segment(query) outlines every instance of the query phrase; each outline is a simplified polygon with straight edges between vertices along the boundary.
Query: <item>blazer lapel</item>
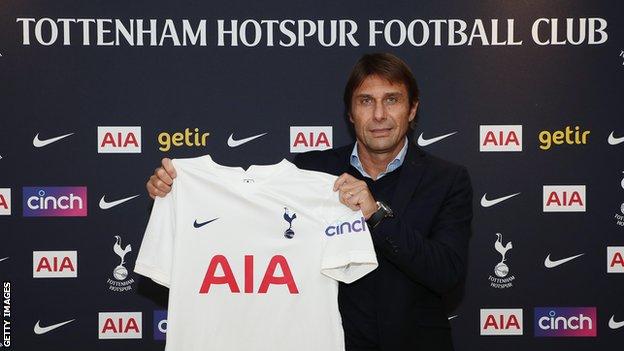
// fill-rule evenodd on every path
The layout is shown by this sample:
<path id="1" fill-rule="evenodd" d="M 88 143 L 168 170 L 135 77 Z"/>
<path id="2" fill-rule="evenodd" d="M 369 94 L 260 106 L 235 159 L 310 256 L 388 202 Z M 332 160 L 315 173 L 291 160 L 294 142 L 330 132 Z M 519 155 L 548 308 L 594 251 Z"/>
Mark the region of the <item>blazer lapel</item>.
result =
<path id="1" fill-rule="evenodd" d="M 424 172 L 425 166 L 424 160 L 425 156 L 424 152 L 410 139 L 408 139 L 409 144 L 407 153 L 401 168 L 402 168 L 399 178 L 398 183 L 393 196 L 393 200 L 391 206 L 395 214 L 402 214 L 419 183 Z"/>

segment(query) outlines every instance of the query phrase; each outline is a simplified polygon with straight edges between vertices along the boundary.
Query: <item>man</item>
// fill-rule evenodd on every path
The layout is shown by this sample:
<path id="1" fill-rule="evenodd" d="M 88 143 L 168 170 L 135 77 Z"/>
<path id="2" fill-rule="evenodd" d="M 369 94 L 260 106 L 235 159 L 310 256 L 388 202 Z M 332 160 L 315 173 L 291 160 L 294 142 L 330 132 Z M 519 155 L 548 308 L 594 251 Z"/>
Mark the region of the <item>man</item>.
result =
<path id="1" fill-rule="evenodd" d="M 339 303 L 345 334 L 346 347 L 348 351 L 381 350 L 453 350 L 451 334 L 442 299 L 443 295 L 453 289 L 465 276 L 468 244 L 471 233 L 472 207 L 472 188 L 466 169 L 425 153 L 407 137 L 415 124 L 418 105 L 418 90 L 415 79 L 408 66 L 396 56 L 384 53 L 365 55 L 356 63 L 345 88 L 344 99 L 346 115 L 354 128 L 357 143 L 340 148 L 299 154 L 293 162 L 300 168 L 340 175 L 334 185 L 334 191 L 339 191 L 340 201 L 353 209 L 361 209 L 367 220 L 378 257 L 379 268 L 353 284 L 341 284 L 339 290 Z M 176 173 L 168 159 L 163 159 L 162 165 L 148 181 L 147 188 L 151 196 L 164 196 L 169 190 Z"/>

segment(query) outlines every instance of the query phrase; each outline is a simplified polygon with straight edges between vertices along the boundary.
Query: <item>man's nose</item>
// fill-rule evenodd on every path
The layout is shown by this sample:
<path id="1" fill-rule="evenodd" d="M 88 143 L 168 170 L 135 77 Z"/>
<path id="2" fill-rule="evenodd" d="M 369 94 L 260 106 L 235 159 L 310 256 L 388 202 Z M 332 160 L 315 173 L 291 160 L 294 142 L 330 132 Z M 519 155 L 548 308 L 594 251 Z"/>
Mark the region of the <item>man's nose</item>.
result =
<path id="1" fill-rule="evenodd" d="M 384 119 L 385 119 L 386 114 L 385 109 L 385 107 L 382 101 L 377 101 L 375 104 L 374 112 L 373 117 L 375 120 L 380 121 Z"/>

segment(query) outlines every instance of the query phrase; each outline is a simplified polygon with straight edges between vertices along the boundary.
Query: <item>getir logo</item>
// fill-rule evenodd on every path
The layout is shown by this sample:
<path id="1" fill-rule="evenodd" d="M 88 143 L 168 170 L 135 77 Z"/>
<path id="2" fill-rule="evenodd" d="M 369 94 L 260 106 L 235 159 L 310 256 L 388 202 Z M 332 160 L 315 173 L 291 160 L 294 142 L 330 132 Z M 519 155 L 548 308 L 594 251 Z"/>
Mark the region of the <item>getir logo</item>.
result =
<path id="1" fill-rule="evenodd" d="M 98 129 L 98 153 L 141 153 L 141 127 L 139 126 L 126 127 L 112 126 L 111 127 L 99 126 Z"/>
<path id="2" fill-rule="evenodd" d="M 154 335 L 154 340 L 166 340 L 167 324 L 167 310 L 155 310 L 153 314 L 154 330 L 153 329 Z"/>
<path id="3" fill-rule="evenodd" d="M 607 273 L 624 273 L 624 246 L 611 246 L 607 248 Z"/>
<path id="4" fill-rule="evenodd" d="M 536 337 L 595 337 L 597 333 L 597 328 L 596 307 L 539 307 L 535 309 L 534 329 Z"/>
<path id="5" fill-rule="evenodd" d="M 363 232 L 367 231 L 367 226 L 364 217 L 360 217 L 362 218 L 355 220 L 351 222 L 348 221 L 334 225 L 328 226 L 325 231 L 326 236 L 342 235 L 341 234 L 357 232 Z"/>
<path id="6" fill-rule="evenodd" d="M 0 215 L 11 215 L 11 189 L 9 188 L 0 188 Z"/>
<path id="7" fill-rule="evenodd" d="M 254 255 L 244 255 L 244 275 L 242 280 L 237 281 L 230 265 L 226 257 L 222 255 L 215 255 L 210 262 L 198 293 L 201 294 L 209 294 L 212 285 L 227 285 L 231 293 L 241 293 L 239 282 L 243 282 L 243 293 L 254 293 Z M 299 292 L 294 278 L 287 260 L 283 255 L 275 255 L 270 259 L 257 292 L 259 294 L 266 294 L 271 285 L 285 285 L 291 294 L 298 294 Z M 278 267 L 282 274 L 276 276 L 276 270 Z M 224 274 L 216 276 L 217 269 Z"/>
<path id="8" fill-rule="evenodd" d="M 160 145 L 159 150 L 165 152 L 169 151 L 172 146 L 181 147 L 181 146 L 194 147 L 205 147 L 207 139 L 210 133 L 200 133 L 198 128 L 194 128 L 192 131 L 190 128 L 186 128 L 183 132 L 176 132 L 172 133 L 164 132 L 159 133 L 157 138 Z"/>
<path id="9" fill-rule="evenodd" d="M 565 126 L 565 130 L 559 130 L 551 132 L 549 131 L 541 131 L 539 134 L 539 138 L 540 144 L 539 148 L 543 150 L 548 150 L 554 145 L 560 145 L 564 144 L 571 145 L 583 145 L 587 144 L 588 138 L 590 131 L 581 131 L 579 126 L 575 126 L 573 129 L 569 126 Z"/>
<path id="10" fill-rule="evenodd" d="M 142 312 L 100 312 L 98 315 L 98 339 L 142 339 Z"/>
<path id="11" fill-rule="evenodd" d="M 586 212 L 586 189 L 585 185 L 571 185 L 559 186 L 545 185 L 543 188 L 543 212 Z"/>
<path id="12" fill-rule="evenodd" d="M 523 309 L 480 309 L 480 335 L 523 335 Z"/>
<path id="13" fill-rule="evenodd" d="M 23 216 L 28 217 L 70 217 L 87 216 L 87 187 L 75 186 L 77 187 L 23 187 Z"/>
<path id="14" fill-rule="evenodd" d="M 522 125 L 480 125 L 480 152 L 518 152 L 522 151 Z"/>
<path id="15" fill-rule="evenodd" d="M 333 145 L 333 131 L 331 126 L 321 126 L 317 127 L 303 126 L 290 126 L 290 153 L 299 153 L 316 150 L 322 150 L 331 149 Z"/>
<path id="16" fill-rule="evenodd" d="M 77 251 L 33 251 L 33 278 L 76 278 L 78 274 L 78 270 Z"/>

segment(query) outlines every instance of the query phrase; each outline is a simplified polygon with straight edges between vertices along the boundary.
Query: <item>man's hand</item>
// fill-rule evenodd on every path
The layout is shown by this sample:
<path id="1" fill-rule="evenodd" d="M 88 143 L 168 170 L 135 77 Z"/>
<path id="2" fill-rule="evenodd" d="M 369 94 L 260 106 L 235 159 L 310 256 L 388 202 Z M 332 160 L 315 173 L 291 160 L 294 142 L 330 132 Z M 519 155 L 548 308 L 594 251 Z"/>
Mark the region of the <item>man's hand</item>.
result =
<path id="1" fill-rule="evenodd" d="M 344 173 L 335 181 L 333 191 L 339 191 L 339 201 L 353 210 L 361 210 L 367 220 L 379 209 L 365 181 L 359 180 L 347 173 Z"/>
<path id="2" fill-rule="evenodd" d="M 146 185 L 147 190 L 151 198 L 154 200 L 155 196 L 163 197 L 171 191 L 171 186 L 173 182 L 177 175 L 172 163 L 171 159 L 167 158 L 162 158 L 162 166 L 155 169 L 154 173 L 149 179 Z"/>

